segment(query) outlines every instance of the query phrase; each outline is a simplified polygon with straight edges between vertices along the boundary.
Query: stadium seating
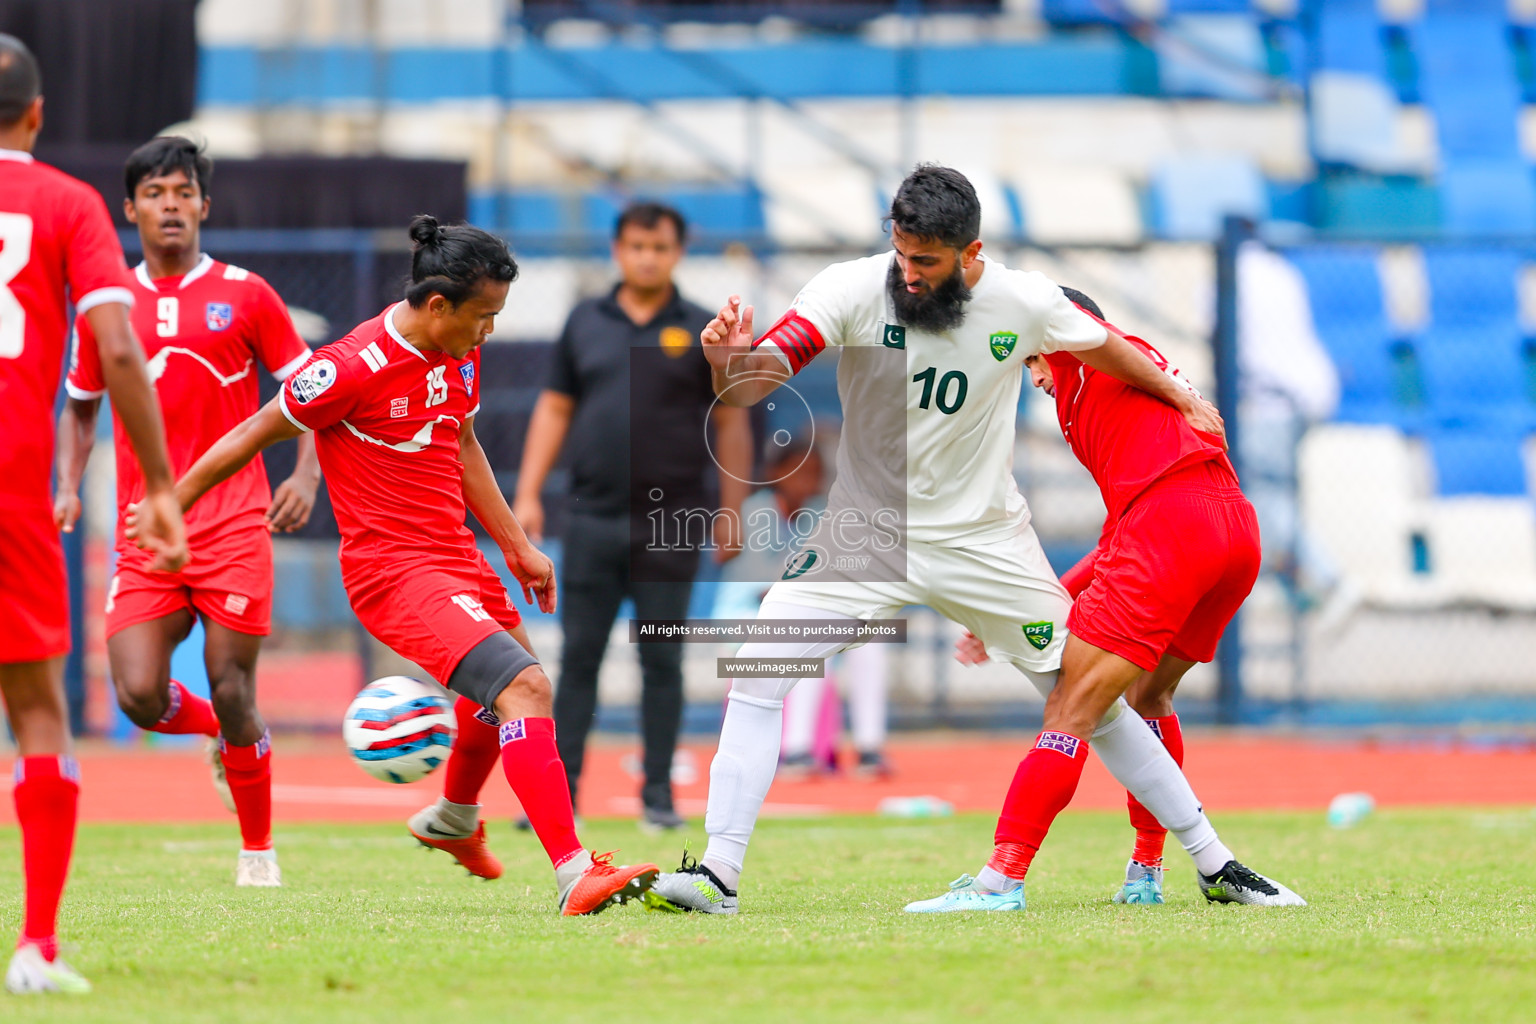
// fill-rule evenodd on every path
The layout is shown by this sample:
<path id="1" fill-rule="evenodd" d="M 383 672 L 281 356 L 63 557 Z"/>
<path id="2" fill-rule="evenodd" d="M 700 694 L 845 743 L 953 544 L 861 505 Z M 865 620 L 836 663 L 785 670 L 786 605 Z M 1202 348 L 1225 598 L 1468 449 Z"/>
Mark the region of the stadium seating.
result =
<path id="1" fill-rule="evenodd" d="M 1269 214 L 1267 193 L 1258 171 L 1250 162 L 1239 157 L 1211 156 L 1189 156 L 1170 159 L 1154 172 L 1155 226 L 1162 237 L 1183 240 L 1212 240 L 1220 234 L 1223 217 L 1237 215 L 1256 220 L 1263 220 Z"/>
<path id="2" fill-rule="evenodd" d="M 1521 444 L 1525 431 L 1514 425 L 1492 419 L 1464 425 L 1442 427 L 1432 430 L 1428 436 L 1439 493 L 1445 496 L 1476 495 L 1522 496 L 1528 492 Z"/>
<path id="3" fill-rule="evenodd" d="M 1406 437 L 1392 427 L 1344 424 L 1314 428 L 1303 438 L 1298 453 L 1298 483 L 1301 512 L 1313 542 L 1320 546 L 1336 569 L 1373 602 L 1390 606 L 1427 606 L 1440 599 L 1425 575 L 1415 573 L 1412 536 L 1419 527 L 1420 503 L 1414 485 L 1413 455 Z"/>
<path id="4" fill-rule="evenodd" d="M 1529 500 L 1488 497 L 1458 497 L 1431 502 L 1425 513 L 1425 532 L 1430 552 L 1432 573 L 1448 600 L 1536 612 L 1536 508 Z"/>

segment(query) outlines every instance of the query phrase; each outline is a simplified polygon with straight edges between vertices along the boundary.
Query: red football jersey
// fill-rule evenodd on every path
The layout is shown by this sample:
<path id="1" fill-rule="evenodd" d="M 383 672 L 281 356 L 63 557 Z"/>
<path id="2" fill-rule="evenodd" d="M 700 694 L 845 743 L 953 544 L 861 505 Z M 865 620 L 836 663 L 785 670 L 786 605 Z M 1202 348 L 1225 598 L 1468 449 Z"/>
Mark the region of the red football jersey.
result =
<path id="1" fill-rule="evenodd" d="M 283 381 L 311 355 L 278 295 L 264 279 L 241 268 L 218 262 L 205 254 L 187 275 L 152 280 L 142 262 L 132 274 L 135 305 L 131 320 L 145 352 L 166 423 L 166 438 L 173 474 L 180 478 L 210 446 L 259 409 L 257 362 Z M 210 535 L 226 528 L 247 526 L 261 519 L 272 497 L 261 459 L 256 459 L 213 489 L 185 516 L 189 544 L 205 548 Z M 120 420 L 116 421 L 118 552 L 135 557 L 149 557 L 123 538 L 123 510 L 143 497 L 145 483 Z M 87 320 L 77 319 L 77 339 L 66 386 L 71 397 L 90 400 L 105 393 L 99 353 Z"/>
<path id="2" fill-rule="evenodd" d="M 1108 511 L 1107 526 L 1117 521 L 1134 499 L 1159 478 L 1175 470 L 1208 459 L 1227 459 L 1217 437 L 1193 429 L 1179 411 L 1152 395 L 1091 368 L 1068 352 L 1046 354 L 1053 373 L 1056 406 L 1062 431 L 1077 458 L 1091 472 L 1100 489 Z M 1154 348 L 1141 339 L 1127 336 L 1128 340 L 1148 355 L 1163 371 L 1194 394 L 1199 392 Z"/>
<path id="3" fill-rule="evenodd" d="M 279 396 L 282 410 L 297 427 L 316 431 L 317 451 L 341 534 L 342 559 L 424 557 L 474 548 L 474 538 L 467 525 L 458 439 L 463 423 L 478 411 L 478 349 L 461 361 L 439 352 L 422 352 L 406 342 L 391 320 L 398 303 L 340 340 L 319 350 L 286 382 Z"/>
<path id="4" fill-rule="evenodd" d="M 67 302 L 83 312 L 109 302 L 133 303 L 121 247 L 101 196 L 85 184 L 20 152 L 0 149 L 0 435 L 7 439 L 0 447 L 0 508 L 51 509 L 50 479 L 54 448 L 53 415 L 68 333 Z"/>

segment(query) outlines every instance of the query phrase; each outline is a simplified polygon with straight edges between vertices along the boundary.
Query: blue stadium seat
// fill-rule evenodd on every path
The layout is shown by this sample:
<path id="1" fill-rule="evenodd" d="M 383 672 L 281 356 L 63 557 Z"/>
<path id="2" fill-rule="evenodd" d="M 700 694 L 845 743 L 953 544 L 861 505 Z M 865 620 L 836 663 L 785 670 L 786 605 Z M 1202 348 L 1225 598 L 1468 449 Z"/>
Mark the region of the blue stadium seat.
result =
<path id="1" fill-rule="evenodd" d="M 1387 62 L 1380 21 L 1374 2 L 1349 2 L 1320 3 L 1317 18 L 1316 68 L 1360 73 L 1385 80 L 1387 76 Z"/>
<path id="2" fill-rule="evenodd" d="M 1124 0 L 1041 0 L 1040 9 L 1041 16 L 1047 21 L 1058 24 L 1122 23 L 1139 20 L 1127 10 Z"/>
<path id="3" fill-rule="evenodd" d="M 1510 160 L 1518 158 L 1517 121 L 1521 98 L 1505 14 L 1466 8 L 1470 5 L 1459 2 L 1454 5 L 1437 5 L 1428 11 L 1412 34 L 1423 98 L 1435 114 L 1442 153 L 1449 164 L 1465 158 Z"/>
<path id="4" fill-rule="evenodd" d="M 1424 388 L 1430 414 L 1444 423 L 1464 423 L 1491 418 L 1513 425 L 1530 424 L 1536 411 L 1529 403 L 1521 334 L 1517 323 L 1512 320 L 1502 323 L 1487 322 L 1473 327 L 1432 327 L 1416 340 L 1415 347 L 1421 361 Z"/>
<path id="5" fill-rule="evenodd" d="M 1417 396 L 1409 381 L 1412 365 L 1394 338 L 1385 314 L 1375 248 L 1362 247 L 1311 247 L 1289 251 L 1285 255 L 1299 270 L 1307 284 L 1313 319 L 1319 336 L 1333 359 L 1340 376 L 1341 396 L 1338 419 L 1351 422 L 1385 422 L 1414 427 L 1421 411 L 1413 404 Z"/>
<path id="6" fill-rule="evenodd" d="M 1210 240 L 1219 236 L 1223 216 L 1233 214 L 1259 220 L 1266 218 L 1269 212 L 1267 188 L 1256 167 L 1244 157 L 1207 155 L 1175 158 L 1160 165 L 1153 174 L 1154 226 L 1162 237 L 1180 240 Z"/>
<path id="7" fill-rule="evenodd" d="M 1522 451 L 1523 434 L 1516 429 L 1497 422 L 1472 426 L 1441 429 L 1430 432 L 1427 438 L 1431 448 L 1440 495 L 1473 494 L 1522 496 L 1528 493 Z"/>
<path id="8" fill-rule="evenodd" d="M 1169 96 L 1194 96 L 1240 101 L 1260 101 L 1268 98 L 1269 86 L 1267 75 L 1268 56 L 1258 24 L 1252 17 L 1221 13 L 1217 14 L 1182 14 L 1168 20 L 1167 31 L 1158 34 L 1154 43 L 1162 92 Z"/>
<path id="9" fill-rule="evenodd" d="M 1442 227 L 1447 234 L 1465 237 L 1487 238 L 1511 236 L 1527 236 L 1536 231 L 1536 181 L 1530 168 L 1519 159 L 1481 160 L 1464 160 L 1447 163 L 1440 176 Z"/>
<path id="10" fill-rule="evenodd" d="M 1424 246 L 1423 255 L 1430 292 L 1430 319 L 1433 330 L 1453 330 L 1488 324 L 1502 328 L 1518 319 L 1517 279 L 1525 255 L 1512 248 L 1445 246 Z"/>
<path id="11" fill-rule="evenodd" d="M 1166 10 L 1169 15 L 1188 14 L 1242 14 L 1251 15 L 1255 13 L 1254 0 L 1166 0 Z"/>

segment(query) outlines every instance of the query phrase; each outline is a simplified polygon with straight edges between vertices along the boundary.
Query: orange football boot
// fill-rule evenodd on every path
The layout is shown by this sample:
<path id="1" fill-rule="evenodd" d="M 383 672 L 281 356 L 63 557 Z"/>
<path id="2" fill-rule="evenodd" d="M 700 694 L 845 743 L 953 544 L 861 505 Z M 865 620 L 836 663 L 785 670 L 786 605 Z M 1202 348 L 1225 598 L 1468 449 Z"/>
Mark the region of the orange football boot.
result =
<path id="1" fill-rule="evenodd" d="M 489 880 L 499 879 L 503 872 L 502 863 L 489 851 L 483 820 L 472 835 L 455 837 L 441 834 L 429 824 L 420 832 L 410 828 L 411 835 L 424 846 L 450 853 L 470 874 Z"/>
<path id="2" fill-rule="evenodd" d="M 591 864 L 561 896 L 560 907 L 564 917 L 599 913 L 611 906 L 640 898 L 650 889 L 659 873 L 659 867 L 654 864 L 624 865 L 616 866 L 612 864 L 613 851 L 600 855 L 593 853 Z"/>

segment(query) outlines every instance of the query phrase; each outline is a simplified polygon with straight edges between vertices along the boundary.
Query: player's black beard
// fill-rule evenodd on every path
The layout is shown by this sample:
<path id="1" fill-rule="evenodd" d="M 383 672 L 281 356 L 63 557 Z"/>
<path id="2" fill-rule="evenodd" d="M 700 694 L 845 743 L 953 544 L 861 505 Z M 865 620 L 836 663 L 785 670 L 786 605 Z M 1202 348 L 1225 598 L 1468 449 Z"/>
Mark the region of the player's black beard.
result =
<path id="1" fill-rule="evenodd" d="M 888 275 L 888 290 L 898 317 L 902 324 L 933 333 L 944 332 L 959 326 L 965 318 L 964 304 L 970 300 L 972 293 L 964 278 L 964 271 L 958 261 L 954 273 L 939 285 L 915 294 L 908 292 L 897 262 L 893 258 Z"/>

